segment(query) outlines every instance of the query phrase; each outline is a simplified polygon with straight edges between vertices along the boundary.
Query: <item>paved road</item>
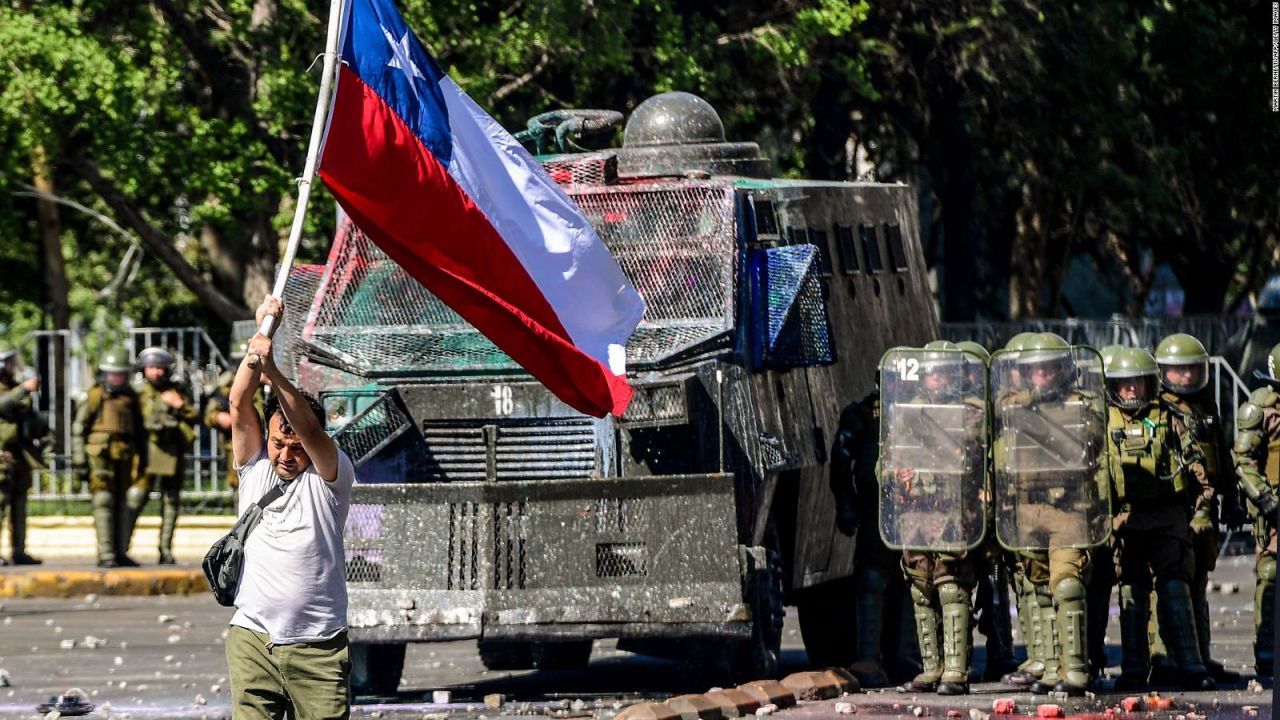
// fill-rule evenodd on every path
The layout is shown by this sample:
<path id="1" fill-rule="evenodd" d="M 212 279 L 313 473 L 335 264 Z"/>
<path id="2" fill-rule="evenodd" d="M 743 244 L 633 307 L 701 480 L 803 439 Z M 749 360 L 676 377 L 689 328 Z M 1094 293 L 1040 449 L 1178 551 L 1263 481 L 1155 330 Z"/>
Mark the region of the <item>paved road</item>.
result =
<path id="1" fill-rule="evenodd" d="M 205 596 L 136 598 L 83 598 L 71 600 L 8 600 L 0 608 L 0 667 L 7 671 L 13 686 L 0 689 L 0 717 L 34 717 L 35 705 L 68 688 L 79 687 L 110 716 L 153 717 L 226 717 L 229 709 L 222 640 L 230 613 Z M 362 701 L 356 715 L 392 717 L 440 716 L 443 711 L 489 718 L 548 710 L 559 716 L 609 715 L 616 706 L 640 699 L 707 690 L 710 680 L 679 665 L 617 651 L 612 642 L 598 642 L 590 667 L 586 671 L 489 673 L 479 664 L 473 641 L 411 646 L 401 689 L 396 697 Z M 1235 669 L 1247 670 L 1251 660 L 1252 592 L 1251 557 L 1225 559 L 1214 581 L 1237 584 L 1238 593 L 1213 595 L 1215 648 L 1219 658 Z M 997 686 L 978 686 L 974 697 L 944 703 L 935 698 L 916 698 L 891 691 L 852 698 L 860 716 L 913 717 L 913 704 L 928 705 L 930 714 L 942 716 L 950 709 L 989 708 L 992 697 L 1011 695 Z M 1270 715 L 1271 690 L 1258 694 L 1239 690 L 1187 696 L 1182 700 L 1209 709 L 1216 697 L 1222 707 L 1214 717 L 1237 716 L 1242 705 L 1261 705 L 1263 717 Z M 805 660 L 795 618 L 789 613 L 784 634 L 784 671 L 803 669 Z M 836 716 L 834 701 L 778 713 L 788 717 Z M 499 692 L 509 699 L 501 713 L 482 706 L 483 696 Z M 428 704 L 435 689 L 450 689 L 454 703 L 447 708 Z M 1029 695 L 1018 695 L 1021 708 L 1035 708 Z M 1113 617 L 1110 638 L 1115 643 L 1119 634 Z M 1076 704 L 1073 709 L 1100 709 L 1097 705 Z M 1119 649 L 1113 645 L 1111 659 L 1118 665 Z M 981 666 L 981 649 L 974 661 Z"/>

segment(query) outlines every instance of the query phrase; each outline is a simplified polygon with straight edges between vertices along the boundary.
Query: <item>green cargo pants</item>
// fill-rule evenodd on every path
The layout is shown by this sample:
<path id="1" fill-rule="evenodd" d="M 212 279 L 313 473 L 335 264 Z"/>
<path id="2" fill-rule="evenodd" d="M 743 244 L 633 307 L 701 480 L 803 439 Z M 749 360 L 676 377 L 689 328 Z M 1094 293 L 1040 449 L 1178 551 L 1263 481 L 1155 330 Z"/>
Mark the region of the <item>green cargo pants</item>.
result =
<path id="1" fill-rule="evenodd" d="M 272 646 L 269 636 L 237 626 L 230 626 L 226 642 L 234 720 L 283 719 L 287 710 L 292 720 L 348 719 L 350 710 L 349 691 L 350 669 L 348 641 L 345 631 L 328 641 Z"/>

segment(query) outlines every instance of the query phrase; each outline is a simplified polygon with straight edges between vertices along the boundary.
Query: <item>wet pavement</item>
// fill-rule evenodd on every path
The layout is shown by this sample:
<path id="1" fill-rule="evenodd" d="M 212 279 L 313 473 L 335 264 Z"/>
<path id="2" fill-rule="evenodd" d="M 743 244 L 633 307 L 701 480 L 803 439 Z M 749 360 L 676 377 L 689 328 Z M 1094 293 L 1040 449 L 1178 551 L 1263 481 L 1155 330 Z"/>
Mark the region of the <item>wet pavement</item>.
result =
<path id="1" fill-rule="evenodd" d="M 76 686 L 98 707 L 95 717 L 229 717 L 229 702 L 223 641 L 230 609 L 218 607 L 206 593 L 191 597 L 91 597 L 0 601 L 0 664 L 11 684 L 0 688 L 0 717 L 37 717 L 35 705 Z M 487 672 L 479 662 L 474 641 L 410 645 L 401 690 L 393 697 L 359 699 L 353 714 L 364 717 L 444 717 L 450 715 L 491 718 L 538 714 L 562 717 L 605 717 L 634 702 L 708 690 L 715 681 L 695 668 L 618 651 L 612 641 L 597 641 L 589 668 L 575 671 Z M 1064 701 L 1018 693 L 1000 685 L 976 685 L 972 696 L 960 699 L 910 695 L 887 690 L 810 703 L 774 713 L 783 717 L 928 717 L 985 720 L 996 698 L 1014 698 L 1020 715 L 1036 716 L 1039 704 L 1058 703 L 1066 716 L 1125 718 L 1125 712 L 1107 716 L 1106 707 L 1118 705 L 1121 696 L 1100 692 L 1096 698 Z M 1251 557 L 1224 558 L 1213 578 L 1221 589 L 1211 595 L 1215 652 L 1230 668 L 1251 673 L 1252 592 Z M 1169 708 L 1139 713 L 1143 718 L 1179 719 L 1252 717 L 1245 708 L 1256 706 L 1259 717 L 1270 717 L 1272 693 L 1269 687 L 1251 690 L 1243 684 L 1213 693 L 1163 693 L 1174 702 Z M 789 611 L 784 632 L 783 673 L 805 669 L 805 658 L 794 613 Z M 1110 654 L 1113 666 L 1120 661 L 1113 607 Z M 449 705 L 431 703 L 435 690 L 449 690 Z M 975 665 L 983 666 L 982 636 L 976 635 Z M 501 707 L 489 696 L 503 695 Z"/>

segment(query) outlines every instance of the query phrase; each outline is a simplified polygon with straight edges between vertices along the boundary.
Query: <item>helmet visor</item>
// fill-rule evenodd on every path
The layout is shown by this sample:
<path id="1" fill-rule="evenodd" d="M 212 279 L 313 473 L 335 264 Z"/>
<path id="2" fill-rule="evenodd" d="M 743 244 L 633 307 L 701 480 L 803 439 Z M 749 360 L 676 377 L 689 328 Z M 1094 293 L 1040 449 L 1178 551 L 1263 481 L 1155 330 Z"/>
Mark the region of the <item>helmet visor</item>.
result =
<path id="1" fill-rule="evenodd" d="M 1179 395 L 1190 394 L 1198 392 L 1206 387 L 1209 376 L 1207 359 L 1193 362 L 1182 363 L 1160 362 L 1161 380 L 1164 387 Z"/>
<path id="2" fill-rule="evenodd" d="M 1156 379 L 1149 375 L 1136 375 L 1127 377 L 1107 378 L 1108 393 L 1112 403 L 1123 409 L 1130 410 L 1140 409 L 1151 402 L 1155 398 L 1156 384 Z"/>

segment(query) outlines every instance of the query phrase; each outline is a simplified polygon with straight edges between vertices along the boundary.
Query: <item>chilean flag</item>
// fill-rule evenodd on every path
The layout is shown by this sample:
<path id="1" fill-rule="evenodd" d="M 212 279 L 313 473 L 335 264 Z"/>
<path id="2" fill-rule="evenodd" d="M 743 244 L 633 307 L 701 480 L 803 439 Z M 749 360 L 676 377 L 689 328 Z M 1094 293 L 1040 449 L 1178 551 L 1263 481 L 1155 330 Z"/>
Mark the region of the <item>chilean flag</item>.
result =
<path id="1" fill-rule="evenodd" d="M 340 45 L 341 62 L 319 165 L 320 176 L 355 223 L 413 277 L 462 316 L 572 408 L 597 417 L 623 414 L 632 394 L 625 377 L 625 344 L 644 314 L 645 304 L 580 210 L 517 141 L 472 101 L 437 65 L 399 15 L 392 0 L 349 0 L 345 4 Z"/>

